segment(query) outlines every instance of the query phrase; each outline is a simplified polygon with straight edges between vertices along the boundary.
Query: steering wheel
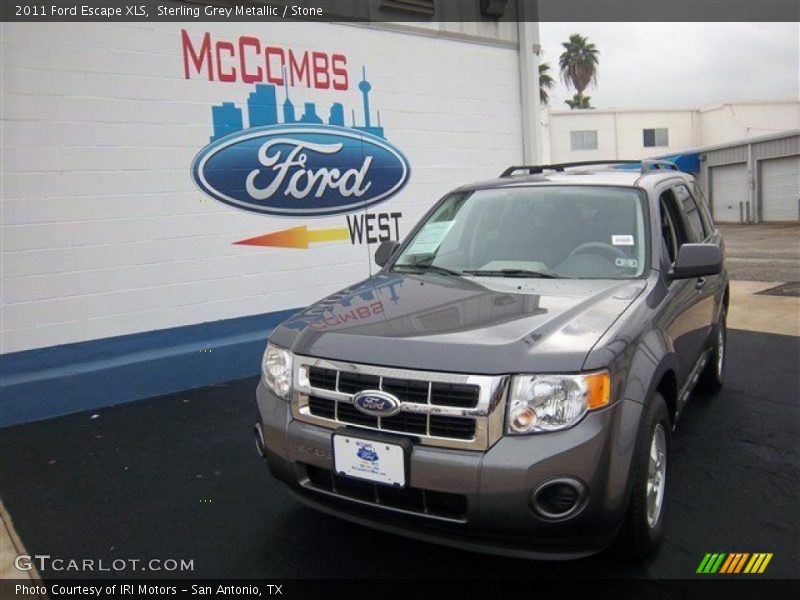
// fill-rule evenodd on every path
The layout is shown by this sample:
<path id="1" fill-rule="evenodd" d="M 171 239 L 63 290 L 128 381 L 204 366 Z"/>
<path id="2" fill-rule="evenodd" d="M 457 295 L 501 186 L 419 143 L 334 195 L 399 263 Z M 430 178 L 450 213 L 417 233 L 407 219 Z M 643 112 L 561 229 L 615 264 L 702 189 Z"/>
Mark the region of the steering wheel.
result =
<path id="1" fill-rule="evenodd" d="M 609 244 L 601 242 L 588 242 L 580 245 L 570 252 L 568 259 L 578 254 L 590 253 L 593 254 L 603 254 L 608 256 L 613 263 L 615 258 L 627 258 L 625 254 L 618 248 Z"/>

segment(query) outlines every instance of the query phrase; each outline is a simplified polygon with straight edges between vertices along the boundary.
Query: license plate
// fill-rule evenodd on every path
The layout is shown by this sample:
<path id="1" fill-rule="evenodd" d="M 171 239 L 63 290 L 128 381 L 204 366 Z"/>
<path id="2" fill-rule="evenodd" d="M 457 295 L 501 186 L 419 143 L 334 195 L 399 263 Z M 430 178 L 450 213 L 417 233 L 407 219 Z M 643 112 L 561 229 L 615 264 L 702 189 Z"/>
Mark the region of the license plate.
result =
<path id="1" fill-rule="evenodd" d="M 406 482 L 405 455 L 403 446 L 386 442 L 366 439 L 344 435 L 333 435 L 334 467 L 338 474 L 379 483 L 401 487 L 405 486 Z"/>

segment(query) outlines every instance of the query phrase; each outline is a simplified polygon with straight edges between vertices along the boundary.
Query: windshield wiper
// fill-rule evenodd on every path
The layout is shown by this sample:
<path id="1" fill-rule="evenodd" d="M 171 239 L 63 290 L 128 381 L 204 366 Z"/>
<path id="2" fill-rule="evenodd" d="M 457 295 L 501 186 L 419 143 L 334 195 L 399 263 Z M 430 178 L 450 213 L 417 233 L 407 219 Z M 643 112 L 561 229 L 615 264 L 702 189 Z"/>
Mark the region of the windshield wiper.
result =
<path id="1" fill-rule="evenodd" d="M 489 269 L 487 270 L 466 270 L 462 272 L 465 274 L 483 276 L 517 277 L 544 278 L 551 278 L 555 279 L 562 277 L 556 273 L 547 271 L 541 271 L 522 269 L 497 269 L 493 270 Z"/>
<path id="2" fill-rule="evenodd" d="M 435 272 L 440 274 L 449 275 L 461 276 L 462 272 L 442 267 L 437 265 L 427 264 L 416 264 L 412 265 L 396 265 L 392 270 L 399 272 L 421 273 L 426 272 Z"/>

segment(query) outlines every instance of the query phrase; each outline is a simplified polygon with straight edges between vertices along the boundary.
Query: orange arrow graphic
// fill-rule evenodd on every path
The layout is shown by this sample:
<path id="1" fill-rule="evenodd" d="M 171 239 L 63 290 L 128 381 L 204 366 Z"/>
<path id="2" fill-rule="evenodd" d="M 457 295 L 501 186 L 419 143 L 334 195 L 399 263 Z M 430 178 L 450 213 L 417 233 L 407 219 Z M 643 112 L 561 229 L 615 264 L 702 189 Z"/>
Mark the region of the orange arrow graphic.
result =
<path id="1" fill-rule="evenodd" d="M 343 240 L 349 239 L 350 234 L 347 228 L 335 228 L 312 230 L 308 230 L 307 226 L 299 226 L 235 242 L 233 243 L 239 245 L 267 246 L 308 249 L 310 243 Z"/>

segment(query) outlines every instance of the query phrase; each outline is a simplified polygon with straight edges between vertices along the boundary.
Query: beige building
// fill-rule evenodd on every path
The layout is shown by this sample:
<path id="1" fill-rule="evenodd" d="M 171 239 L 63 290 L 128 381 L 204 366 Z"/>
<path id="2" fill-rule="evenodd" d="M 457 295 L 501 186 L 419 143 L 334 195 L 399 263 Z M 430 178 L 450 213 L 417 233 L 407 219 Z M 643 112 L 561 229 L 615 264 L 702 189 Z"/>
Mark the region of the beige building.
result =
<path id="1" fill-rule="evenodd" d="M 543 162 L 557 163 L 587 160 L 624 159 L 636 159 L 667 154 L 693 148 L 713 146 L 800 128 L 800 100 L 773 101 L 716 104 L 695 108 L 665 109 L 607 109 L 542 111 Z"/>

